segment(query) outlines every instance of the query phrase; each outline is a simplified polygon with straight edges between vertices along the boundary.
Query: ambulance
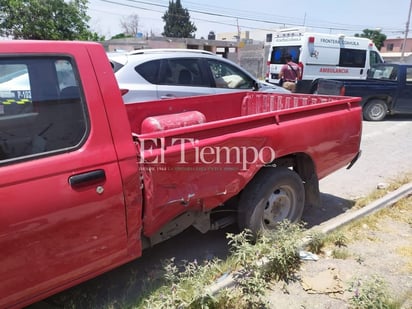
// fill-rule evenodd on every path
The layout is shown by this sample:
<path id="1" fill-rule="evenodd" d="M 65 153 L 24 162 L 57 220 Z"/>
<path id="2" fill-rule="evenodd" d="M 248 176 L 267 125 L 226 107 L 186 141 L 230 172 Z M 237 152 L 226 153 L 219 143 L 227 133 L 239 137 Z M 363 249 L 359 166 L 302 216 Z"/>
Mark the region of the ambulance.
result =
<path id="1" fill-rule="evenodd" d="M 275 84 L 279 83 L 279 73 L 283 64 L 285 63 L 284 58 L 286 54 L 291 54 L 293 62 L 297 63 L 301 67 L 302 73 L 301 80 L 298 81 L 297 92 L 308 93 L 315 93 L 318 79 L 366 79 L 367 72 L 371 65 L 382 63 L 383 59 L 373 42 L 369 38 L 353 37 L 340 34 L 332 34 L 305 32 L 291 30 L 283 31 L 281 30 L 266 37 L 269 42 L 268 69 L 266 77 L 266 81 Z"/>

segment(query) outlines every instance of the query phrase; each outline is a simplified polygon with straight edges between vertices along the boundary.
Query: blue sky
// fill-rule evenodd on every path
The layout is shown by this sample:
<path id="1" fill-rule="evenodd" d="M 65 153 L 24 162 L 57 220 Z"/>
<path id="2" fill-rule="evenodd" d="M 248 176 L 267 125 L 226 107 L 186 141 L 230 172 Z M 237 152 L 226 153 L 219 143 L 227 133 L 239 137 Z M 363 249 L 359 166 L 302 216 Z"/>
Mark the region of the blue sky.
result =
<path id="1" fill-rule="evenodd" d="M 255 0 L 251 1 L 233 0 L 220 1 L 216 0 L 181 0 L 182 6 L 188 9 L 192 20 L 197 27 L 196 38 L 205 37 L 212 29 L 215 33 L 224 32 L 236 32 L 239 25 L 240 31 L 261 29 L 268 30 L 286 26 L 306 26 L 317 32 L 340 33 L 348 34 L 361 33 L 363 29 L 379 29 L 390 38 L 403 37 L 408 15 L 411 0 L 342 0 L 338 1 L 326 0 L 295 0 L 287 2 L 275 0 Z M 160 34 L 163 30 L 164 23 L 161 17 L 167 9 L 169 0 L 89 0 L 89 14 L 92 18 L 90 23 L 92 30 L 109 37 L 121 32 L 120 21 L 130 15 L 138 14 L 141 32 Z M 408 37 L 412 37 L 412 33 L 410 32 Z"/>

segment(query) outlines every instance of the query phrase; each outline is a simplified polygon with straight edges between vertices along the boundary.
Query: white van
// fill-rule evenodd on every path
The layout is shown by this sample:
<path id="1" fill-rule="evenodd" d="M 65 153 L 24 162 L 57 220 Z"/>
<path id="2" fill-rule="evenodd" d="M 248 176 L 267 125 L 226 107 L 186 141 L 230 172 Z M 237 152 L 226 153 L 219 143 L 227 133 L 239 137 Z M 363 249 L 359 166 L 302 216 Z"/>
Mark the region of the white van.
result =
<path id="1" fill-rule="evenodd" d="M 312 93 L 316 91 L 317 85 L 317 80 L 321 78 L 332 79 L 366 79 L 367 72 L 371 65 L 383 62 L 383 59 L 373 42 L 369 38 L 351 37 L 343 35 L 292 31 L 280 31 L 267 37 L 270 39 L 270 48 L 268 58 L 268 70 L 266 80 L 271 83 L 276 84 L 279 82 L 278 78 L 280 70 L 284 62 L 284 56 L 289 53 L 292 57 L 293 62 L 298 63 L 302 70 L 302 78 L 298 83 L 297 92 Z"/>

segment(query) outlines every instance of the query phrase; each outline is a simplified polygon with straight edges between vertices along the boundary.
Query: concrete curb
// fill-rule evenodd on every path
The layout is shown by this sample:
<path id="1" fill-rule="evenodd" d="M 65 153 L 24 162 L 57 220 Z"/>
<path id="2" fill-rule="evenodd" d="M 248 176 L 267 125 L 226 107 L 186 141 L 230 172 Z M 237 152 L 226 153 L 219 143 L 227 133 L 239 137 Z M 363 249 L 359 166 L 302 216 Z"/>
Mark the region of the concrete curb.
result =
<path id="1" fill-rule="evenodd" d="M 331 232 L 338 228 L 371 214 L 375 213 L 379 210 L 392 205 L 401 199 L 412 193 L 412 183 L 409 183 L 402 186 L 396 190 L 360 209 L 355 211 L 349 211 L 311 228 L 307 231 L 319 231 L 326 234 Z M 233 274 L 228 274 L 215 281 L 217 282 L 207 289 L 207 294 L 214 295 L 222 289 L 231 287 L 235 285 Z"/>
<path id="2" fill-rule="evenodd" d="M 409 183 L 402 186 L 396 190 L 392 192 L 362 208 L 355 211 L 349 211 L 342 214 L 338 216 L 311 228 L 311 230 L 319 230 L 324 233 L 328 233 L 353 221 L 364 217 L 392 205 L 409 194 L 412 194 L 412 183 Z"/>

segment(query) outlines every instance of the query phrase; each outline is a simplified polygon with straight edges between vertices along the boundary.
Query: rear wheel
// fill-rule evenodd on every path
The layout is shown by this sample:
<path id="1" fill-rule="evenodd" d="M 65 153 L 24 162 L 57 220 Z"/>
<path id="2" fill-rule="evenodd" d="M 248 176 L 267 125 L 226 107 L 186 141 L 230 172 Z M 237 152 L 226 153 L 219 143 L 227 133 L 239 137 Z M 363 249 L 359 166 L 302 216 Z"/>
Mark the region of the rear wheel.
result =
<path id="1" fill-rule="evenodd" d="M 304 206 L 304 187 L 301 179 L 298 174 L 291 170 L 286 168 L 263 168 L 247 186 L 242 193 L 239 202 L 238 222 L 241 229 L 249 229 L 255 234 L 261 231 L 265 231 L 275 229 L 278 223 L 286 219 L 292 222 L 298 221 L 301 217 Z"/>
<path id="2" fill-rule="evenodd" d="M 379 121 L 383 120 L 386 116 L 387 112 L 387 106 L 385 102 L 381 100 L 372 100 L 366 104 L 363 109 L 363 116 L 365 120 L 372 121 Z"/>

